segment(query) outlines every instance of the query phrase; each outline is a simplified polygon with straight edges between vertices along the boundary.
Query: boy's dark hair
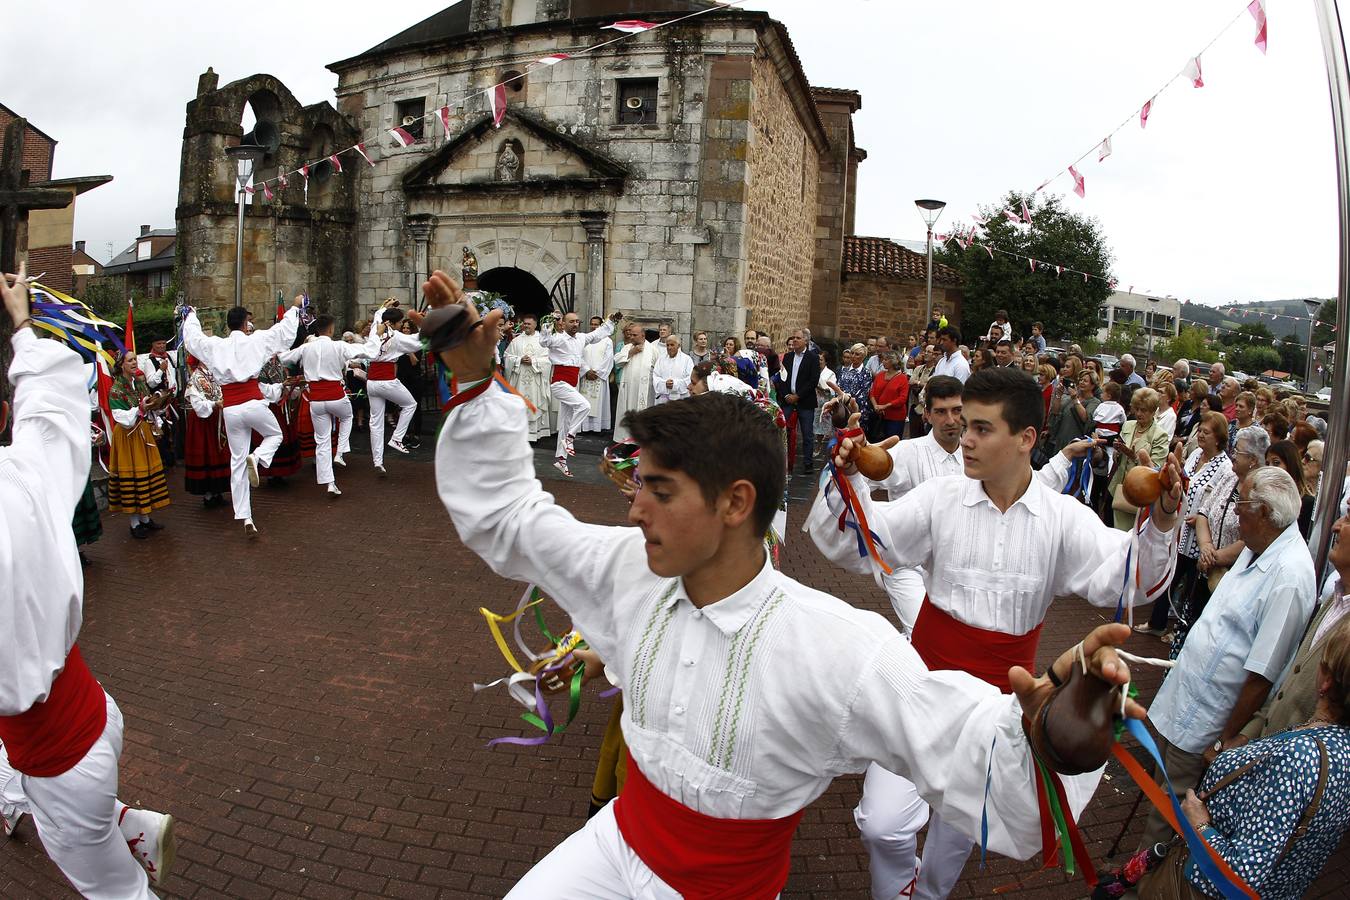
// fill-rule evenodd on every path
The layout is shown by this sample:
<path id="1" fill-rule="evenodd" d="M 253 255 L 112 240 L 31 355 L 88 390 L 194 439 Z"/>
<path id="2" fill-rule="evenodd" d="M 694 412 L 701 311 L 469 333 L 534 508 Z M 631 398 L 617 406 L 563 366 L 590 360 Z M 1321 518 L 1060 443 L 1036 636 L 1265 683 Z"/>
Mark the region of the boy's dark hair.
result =
<path id="1" fill-rule="evenodd" d="M 949 325 L 943 327 L 938 330 L 938 334 L 939 338 L 944 337 L 951 337 L 957 345 L 961 345 L 961 335 L 959 330 L 953 326 Z"/>
<path id="2" fill-rule="evenodd" d="M 962 396 L 965 388 L 961 381 L 955 377 L 943 375 L 930 378 L 924 389 L 925 402 Z"/>
<path id="3" fill-rule="evenodd" d="M 737 480 L 748 480 L 756 490 L 752 520 L 757 533 L 766 533 L 785 493 L 786 462 L 782 436 L 772 419 L 758 407 L 741 398 L 724 393 L 709 393 L 626 413 L 622 423 L 642 449 L 642 454 L 664 468 L 683 472 L 698 484 L 706 502 L 711 506 L 719 494 Z"/>
<path id="4" fill-rule="evenodd" d="M 310 330 L 312 334 L 319 335 L 327 333 L 335 324 L 334 316 L 323 314 L 316 317 L 313 322 Z"/>
<path id="5" fill-rule="evenodd" d="M 227 313 L 226 320 L 227 328 L 231 331 L 242 330 L 245 325 L 250 314 L 249 310 L 241 305 L 230 309 Z"/>
<path id="6" fill-rule="evenodd" d="M 695 381 L 706 382 L 710 374 L 717 369 L 712 361 L 705 361 L 694 365 L 691 375 Z"/>
<path id="7" fill-rule="evenodd" d="M 385 310 L 382 321 L 389 326 L 395 326 L 404 319 L 404 312 L 402 308 L 398 307 L 393 307 Z"/>
<path id="8" fill-rule="evenodd" d="M 964 385 L 963 399 L 966 404 L 973 402 L 1000 405 L 1002 417 L 1013 433 L 1033 427 L 1038 433 L 1043 425 L 1045 400 L 1040 386 L 1024 371 L 1014 368 L 986 368 L 972 375 Z"/>

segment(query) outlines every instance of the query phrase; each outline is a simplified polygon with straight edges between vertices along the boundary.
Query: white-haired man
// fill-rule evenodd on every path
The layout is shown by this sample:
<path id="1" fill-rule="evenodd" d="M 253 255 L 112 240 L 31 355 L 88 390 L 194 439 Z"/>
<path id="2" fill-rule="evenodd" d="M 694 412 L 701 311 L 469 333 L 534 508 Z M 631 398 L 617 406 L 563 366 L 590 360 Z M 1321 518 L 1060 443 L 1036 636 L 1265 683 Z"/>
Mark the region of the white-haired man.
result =
<path id="1" fill-rule="evenodd" d="M 1125 376 L 1125 380 L 1124 385 L 1128 388 L 1136 388 L 1145 387 L 1146 383 L 1136 370 L 1137 364 L 1135 359 L 1132 354 L 1126 353 L 1120 358 L 1119 365 L 1122 372 Z"/>
<path id="2" fill-rule="evenodd" d="M 1240 535 L 1246 546 L 1222 579 L 1199 619 L 1194 623 L 1182 649 L 1147 714 L 1161 738 L 1159 744 L 1172 785 L 1179 791 L 1194 786 L 1215 754 L 1242 729 L 1264 703 L 1273 685 L 1281 681 L 1293 658 L 1313 610 L 1316 596 L 1313 562 L 1296 524 L 1302 501 L 1291 475 L 1277 467 L 1254 468 L 1242 482 L 1236 505 Z M 1145 827 L 1141 848 L 1169 838 L 1171 828 L 1155 810 Z"/>
<path id="3" fill-rule="evenodd" d="M 1179 396 L 1184 396 L 1190 385 L 1190 364 L 1186 359 L 1180 358 L 1175 361 L 1172 366 L 1173 376 L 1173 383 L 1178 392 Z"/>
<path id="4" fill-rule="evenodd" d="M 1225 375 L 1226 370 L 1224 364 L 1216 361 L 1210 365 L 1207 381 L 1212 386 L 1216 386 L 1220 384 Z"/>

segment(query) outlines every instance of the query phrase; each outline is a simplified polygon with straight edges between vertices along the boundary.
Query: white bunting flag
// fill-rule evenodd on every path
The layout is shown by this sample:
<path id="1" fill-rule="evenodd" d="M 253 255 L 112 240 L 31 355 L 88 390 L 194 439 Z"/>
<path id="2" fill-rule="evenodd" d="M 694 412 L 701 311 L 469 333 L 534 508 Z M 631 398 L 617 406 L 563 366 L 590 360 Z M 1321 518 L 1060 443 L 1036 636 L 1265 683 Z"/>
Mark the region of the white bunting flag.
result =
<path id="1" fill-rule="evenodd" d="M 656 24 L 640 20 L 622 20 L 604 27 L 607 29 L 615 30 L 632 34 L 640 33 L 657 27 Z"/>
<path id="2" fill-rule="evenodd" d="M 448 140 L 451 132 L 450 117 L 450 106 L 442 106 L 438 112 L 438 116 L 443 128 L 445 139 Z"/>
<path id="3" fill-rule="evenodd" d="M 1057 277 L 1062 276 L 1063 268 L 1060 264 L 1055 266 Z"/>
<path id="4" fill-rule="evenodd" d="M 307 204 L 307 200 L 309 175 L 310 168 L 308 163 L 302 165 L 298 171 L 302 175 L 304 199 Z"/>
<path id="5" fill-rule="evenodd" d="M 280 188 L 284 189 L 288 187 L 289 182 L 286 173 L 279 169 L 277 179 Z"/>
<path id="6" fill-rule="evenodd" d="M 1200 56 L 1197 56 L 1190 59 L 1187 63 L 1183 73 L 1193 84 L 1195 88 L 1204 88 Z"/>
<path id="7" fill-rule="evenodd" d="M 370 166 L 374 166 L 373 160 L 367 152 L 364 142 L 361 142 L 355 145 L 355 148 L 358 152 L 367 162 Z"/>
<path id="8" fill-rule="evenodd" d="M 404 128 L 396 126 L 388 131 L 399 147 L 406 147 L 411 145 L 417 141 L 412 134 Z"/>
<path id="9" fill-rule="evenodd" d="M 1255 39 L 1255 45 L 1264 55 L 1267 51 L 1267 20 L 1264 0 L 1253 0 L 1248 6 L 1248 10 L 1255 20 L 1257 28 L 1257 33 Z"/>
<path id="10" fill-rule="evenodd" d="M 543 65 L 550 66 L 554 65 L 571 57 L 568 54 L 558 53 L 539 58 L 537 62 Z"/>
<path id="11" fill-rule="evenodd" d="M 1021 203 L 1021 217 L 1024 222 L 1031 225 L 1032 220 L 1028 205 L 1024 199 Z"/>
<path id="12" fill-rule="evenodd" d="M 1083 273 L 1083 277 L 1084 283 L 1088 283 L 1089 279 L 1089 277 L 1087 273 Z"/>
<path id="13" fill-rule="evenodd" d="M 263 182 L 262 186 L 264 194 L 265 199 L 271 202 L 274 198 L 274 195 L 269 186 L 267 182 Z"/>
<path id="14" fill-rule="evenodd" d="M 333 167 L 336 173 L 342 173 L 342 168 L 338 153 L 328 156 L 328 160 Z"/>
<path id="15" fill-rule="evenodd" d="M 1029 258 L 1028 260 L 1031 272 L 1036 272 L 1037 263 L 1036 259 Z"/>
<path id="16" fill-rule="evenodd" d="M 1075 167 L 1071 165 L 1068 170 L 1075 184 L 1074 191 L 1080 198 L 1085 198 L 1085 178 L 1077 171 Z"/>
<path id="17" fill-rule="evenodd" d="M 993 250 L 987 245 L 982 245 L 986 251 L 988 255 L 990 260 L 993 260 L 994 256 L 993 255 Z"/>
<path id="18" fill-rule="evenodd" d="M 1100 144 L 1098 150 L 1098 162 L 1100 163 L 1112 154 L 1111 136 L 1107 136 Z"/>

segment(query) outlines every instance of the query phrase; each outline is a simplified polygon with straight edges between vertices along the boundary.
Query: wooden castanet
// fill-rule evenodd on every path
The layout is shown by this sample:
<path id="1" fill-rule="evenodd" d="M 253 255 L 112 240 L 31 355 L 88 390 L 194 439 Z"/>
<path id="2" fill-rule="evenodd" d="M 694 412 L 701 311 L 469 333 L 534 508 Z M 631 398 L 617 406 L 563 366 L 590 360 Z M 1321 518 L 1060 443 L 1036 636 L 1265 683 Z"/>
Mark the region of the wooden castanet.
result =
<path id="1" fill-rule="evenodd" d="M 1074 775 L 1096 770 L 1106 763 L 1115 739 L 1114 724 L 1121 705 L 1119 689 L 1099 678 L 1084 675 L 1079 663 L 1075 661 L 1063 686 L 1054 691 L 1030 717 L 1029 735 L 1033 748 L 1042 761 L 1061 774 Z"/>
<path id="2" fill-rule="evenodd" d="M 894 463 L 893 459 L 887 451 L 874 444 L 866 443 L 856 450 L 855 462 L 858 472 L 873 481 L 881 481 L 887 478 L 892 472 Z"/>
<path id="3" fill-rule="evenodd" d="M 1150 506 L 1158 500 L 1163 490 L 1162 472 L 1143 465 L 1136 465 L 1128 471 L 1123 480 L 1122 488 L 1126 501 L 1137 507 Z"/>

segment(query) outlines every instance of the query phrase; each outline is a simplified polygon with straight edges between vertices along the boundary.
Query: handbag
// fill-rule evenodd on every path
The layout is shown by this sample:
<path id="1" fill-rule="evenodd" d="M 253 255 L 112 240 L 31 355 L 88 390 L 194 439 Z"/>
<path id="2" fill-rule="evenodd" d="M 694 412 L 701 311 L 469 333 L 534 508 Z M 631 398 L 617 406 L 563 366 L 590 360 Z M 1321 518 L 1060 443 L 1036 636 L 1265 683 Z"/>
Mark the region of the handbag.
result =
<path id="1" fill-rule="evenodd" d="M 1138 882 L 1137 889 L 1139 900 L 1191 900 L 1208 896 L 1196 889 L 1186 876 L 1186 866 L 1190 859 L 1190 851 L 1184 840 L 1177 836 L 1173 840 L 1165 857 Z M 1272 871 L 1297 841 L 1304 836 L 1320 805 L 1326 785 L 1328 772 L 1328 753 L 1323 741 L 1314 738 L 1318 746 L 1320 759 L 1319 774 L 1315 792 L 1304 811 L 1296 828 L 1292 831 L 1280 853 L 1270 864 L 1268 871 Z M 1263 756 L 1244 765 L 1219 781 L 1208 793 L 1212 796 L 1246 774 L 1270 756 Z"/>
<path id="2" fill-rule="evenodd" d="M 1224 575 L 1228 572 L 1230 567 L 1213 567 L 1207 574 L 1207 585 L 1211 595 L 1216 591 Z"/>

